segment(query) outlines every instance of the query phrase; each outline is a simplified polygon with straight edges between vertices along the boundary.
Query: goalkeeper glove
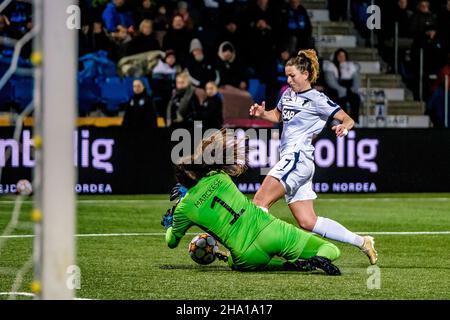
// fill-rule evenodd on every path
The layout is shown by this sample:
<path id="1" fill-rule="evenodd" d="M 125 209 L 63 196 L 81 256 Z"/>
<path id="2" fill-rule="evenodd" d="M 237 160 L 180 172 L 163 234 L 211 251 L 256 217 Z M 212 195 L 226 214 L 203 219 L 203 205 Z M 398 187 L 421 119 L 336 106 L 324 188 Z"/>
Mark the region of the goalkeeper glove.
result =
<path id="1" fill-rule="evenodd" d="M 172 201 L 178 198 L 178 202 L 185 196 L 188 191 L 188 189 L 184 186 L 179 183 L 177 183 L 172 189 L 170 199 L 170 201 Z"/>
<path id="2" fill-rule="evenodd" d="M 161 225 L 164 226 L 165 229 L 167 229 L 171 227 L 173 223 L 173 214 L 174 206 L 172 209 L 168 209 L 166 213 L 163 216 L 161 221 Z"/>

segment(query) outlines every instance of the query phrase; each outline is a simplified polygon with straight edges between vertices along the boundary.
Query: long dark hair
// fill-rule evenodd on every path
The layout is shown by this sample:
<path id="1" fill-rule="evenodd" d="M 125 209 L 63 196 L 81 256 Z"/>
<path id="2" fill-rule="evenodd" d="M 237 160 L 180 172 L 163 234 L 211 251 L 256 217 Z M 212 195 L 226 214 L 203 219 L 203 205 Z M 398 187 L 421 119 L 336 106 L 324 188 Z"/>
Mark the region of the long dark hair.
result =
<path id="1" fill-rule="evenodd" d="M 239 139 L 233 134 L 225 129 L 221 129 L 216 131 L 209 136 L 203 139 L 194 154 L 183 158 L 175 164 L 175 176 L 177 181 L 188 188 L 192 187 L 202 178 L 212 171 L 222 171 L 231 176 L 238 176 L 247 170 L 247 166 L 248 158 L 247 159 L 248 149 L 247 138 L 243 139 Z M 212 161 L 205 161 L 205 154 L 213 157 Z M 214 160 L 219 159 L 219 161 Z"/>
<path id="2" fill-rule="evenodd" d="M 343 52 L 345 55 L 346 61 L 348 61 L 348 53 L 345 49 L 341 48 L 338 48 L 334 53 L 333 59 L 333 63 L 336 67 L 338 71 L 338 75 L 340 79 L 341 76 L 340 71 L 340 64 L 337 58 L 339 54 L 339 53 Z"/>

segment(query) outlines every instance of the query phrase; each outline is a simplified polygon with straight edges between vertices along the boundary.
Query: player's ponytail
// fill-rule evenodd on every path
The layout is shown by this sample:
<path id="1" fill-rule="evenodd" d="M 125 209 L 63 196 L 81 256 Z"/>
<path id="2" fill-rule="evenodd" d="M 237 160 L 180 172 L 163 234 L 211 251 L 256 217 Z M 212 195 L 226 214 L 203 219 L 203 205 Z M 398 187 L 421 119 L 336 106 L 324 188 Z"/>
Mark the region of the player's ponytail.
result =
<path id="1" fill-rule="evenodd" d="M 286 66 L 295 66 L 299 71 L 303 72 L 307 71 L 309 73 L 308 80 L 311 83 L 315 83 L 317 80 L 320 72 L 318 58 L 315 49 L 308 49 L 306 50 L 300 50 L 297 56 L 290 59 L 286 64 Z"/>

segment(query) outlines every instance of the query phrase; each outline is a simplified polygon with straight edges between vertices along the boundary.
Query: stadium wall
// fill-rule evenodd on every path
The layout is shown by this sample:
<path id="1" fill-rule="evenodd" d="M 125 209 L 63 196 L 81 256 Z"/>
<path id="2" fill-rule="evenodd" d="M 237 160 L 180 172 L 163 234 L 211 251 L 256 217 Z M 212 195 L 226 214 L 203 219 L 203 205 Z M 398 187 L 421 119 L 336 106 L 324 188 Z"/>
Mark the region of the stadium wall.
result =
<path id="1" fill-rule="evenodd" d="M 321 193 L 370 193 L 393 192 L 450 192 L 450 130 L 410 129 L 356 129 L 343 139 L 337 139 L 330 130 L 322 132 L 315 141 L 315 156 L 316 168 L 314 182 L 315 191 Z M 78 194 L 126 194 L 149 193 L 168 193 L 175 182 L 172 170 L 171 151 L 176 142 L 171 142 L 171 134 L 170 130 L 124 132 L 120 126 L 102 128 L 91 126 L 84 126 L 74 132 L 74 163 L 78 168 L 78 181 L 75 188 Z M 15 183 L 21 179 L 31 179 L 33 164 L 32 128 L 23 129 L 20 144 L 12 140 L 14 127 L 2 127 L 0 131 L 0 165 L 3 169 L 0 184 L 0 194 L 15 193 Z M 249 155 L 250 169 L 243 175 L 235 180 L 242 192 L 252 193 L 256 191 L 268 171 L 278 160 L 278 149 L 279 143 L 277 130 L 252 129 L 255 135 L 251 136 L 250 143 L 252 149 Z M 7 157 L 8 149 L 12 154 Z"/>

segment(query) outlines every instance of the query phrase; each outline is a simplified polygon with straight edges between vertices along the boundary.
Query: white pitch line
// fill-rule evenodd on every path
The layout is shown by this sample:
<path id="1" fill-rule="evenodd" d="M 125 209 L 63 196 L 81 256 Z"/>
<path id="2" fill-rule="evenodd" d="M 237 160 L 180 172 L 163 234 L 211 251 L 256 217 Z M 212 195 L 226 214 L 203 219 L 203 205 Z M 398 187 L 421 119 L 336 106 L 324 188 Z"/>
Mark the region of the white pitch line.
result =
<path id="1" fill-rule="evenodd" d="M 35 297 L 35 295 L 34 293 L 22 292 L 0 292 L 0 296 L 12 296 L 10 295 L 16 296 L 20 296 Z M 91 300 L 93 299 L 83 298 L 74 298 L 74 300 Z"/>
<path id="2" fill-rule="evenodd" d="M 415 202 L 419 201 L 424 202 L 446 202 L 450 201 L 450 197 L 440 197 L 432 198 L 426 197 L 404 198 L 399 197 L 391 198 L 392 197 L 386 198 L 381 197 L 379 198 L 375 197 L 367 198 L 346 198 L 339 198 L 321 199 L 319 198 L 315 201 L 334 202 L 364 201 L 373 202 L 373 201 L 392 202 L 400 201 L 411 202 Z M 156 199 L 141 200 L 125 199 L 113 199 L 109 200 L 105 199 L 103 200 L 77 200 L 77 203 L 82 204 L 102 204 L 106 205 L 115 204 L 149 204 L 157 202 L 158 203 L 170 203 L 170 200 Z M 16 202 L 12 200 L 0 200 L 0 204 L 12 204 Z M 32 203 L 32 200 L 24 200 L 23 203 Z"/>
<path id="3" fill-rule="evenodd" d="M 417 232 L 355 232 L 358 234 L 383 235 L 445 235 L 450 234 L 450 231 L 419 231 Z M 110 233 L 106 234 L 80 234 L 74 235 L 77 237 L 117 237 L 140 236 L 165 236 L 165 233 Z M 0 236 L 0 238 L 8 239 L 21 238 L 33 238 L 35 235 L 9 235 L 7 236 Z M 186 233 L 186 235 L 195 235 L 198 233 Z"/>
<path id="4" fill-rule="evenodd" d="M 79 237 L 114 237 L 141 236 L 165 236 L 165 233 L 110 233 L 106 234 L 77 234 L 74 236 Z M 9 235 L 7 236 L 0 236 L 0 240 L 2 238 L 8 239 L 21 238 L 32 238 L 36 236 L 34 235 Z M 186 235 L 195 235 L 198 233 L 186 233 Z"/>
<path id="5" fill-rule="evenodd" d="M 24 296 L 33 297 L 36 295 L 32 293 L 22 292 L 0 292 L 0 296 L 5 296 L 3 295 L 11 296 L 9 295 L 20 296 Z"/>
<path id="6" fill-rule="evenodd" d="M 365 201 L 372 202 L 376 201 L 387 202 L 394 202 L 398 201 L 415 202 L 419 201 L 422 202 L 445 202 L 450 201 L 450 198 L 359 198 L 361 199 L 355 198 L 343 198 L 339 199 L 337 198 L 333 198 L 331 199 L 316 199 L 316 201 L 338 202 L 357 201 Z"/>
<path id="7" fill-rule="evenodd" d="M 361 234 L 365 234 L 384 235 L 433 235 L 450 234 L 450 231 L 440 231 L 432 232 L 424 231 L 421 231 L 417 232 L 356 232 L 356 233 Z"/>
<path id="8" fill-rule="evenodd" d="M 162 203 L 170 203 L 170 201 L 169 200 L 157 199 L 139 200 L 125 199 L 121 200 L 119 199 L 115 199 L 107 200 L 109 199 L 106 199 L 102 200 L 77 200 L 77 203 L 82 204 L 102 204 L 106 205 L 113 204 L 141 204 Z M 0 204 L 12 204 L 16 202 L 12 200 L 0 200 Z M 34 201 L 30 200 L 24 200 L 21 202 L 26 203 L 31 203 Z"/>

